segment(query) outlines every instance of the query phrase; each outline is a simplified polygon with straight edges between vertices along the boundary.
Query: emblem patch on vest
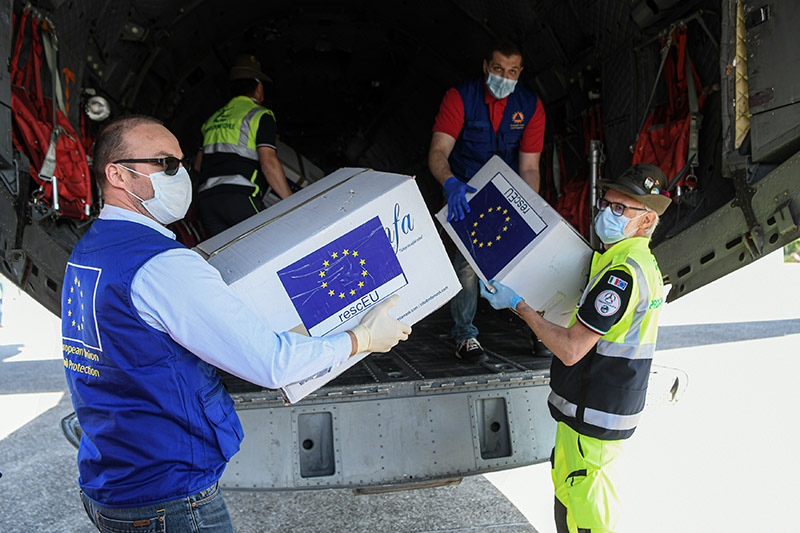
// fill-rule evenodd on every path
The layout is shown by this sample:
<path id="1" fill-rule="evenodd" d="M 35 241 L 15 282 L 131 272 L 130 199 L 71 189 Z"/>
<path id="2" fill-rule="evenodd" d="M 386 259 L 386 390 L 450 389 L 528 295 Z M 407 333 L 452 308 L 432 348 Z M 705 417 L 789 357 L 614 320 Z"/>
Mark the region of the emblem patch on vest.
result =
<path id="1" fill-rule="evenodd" d="M 619 310 L 621 303 L 619 295 L 614 290 L 605 290 L 598 295 L 594 304 L 598 313 L 603 316 L 609 316 L 615 313 Z"/>
<path id="2" fill-rule="evenodd" d="M 525 126 L 524 120 L 525 120 L 524 114 L 520 111 L 517 111 L 512 114 L 511 120 L 511 124 L 509 125 L 510 129 L 515 130 L 523 129 Z"/>

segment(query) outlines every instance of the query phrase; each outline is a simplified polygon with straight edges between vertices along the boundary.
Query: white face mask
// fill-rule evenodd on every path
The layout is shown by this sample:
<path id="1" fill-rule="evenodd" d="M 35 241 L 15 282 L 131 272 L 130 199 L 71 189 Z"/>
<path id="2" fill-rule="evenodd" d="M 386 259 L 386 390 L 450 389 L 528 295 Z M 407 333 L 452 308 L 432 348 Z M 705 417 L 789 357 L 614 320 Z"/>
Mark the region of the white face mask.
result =
<path id="1" fill-rule="evenodd" d="M 153 186 L 154 198 L 144 200 L 126 189 L 124 190 L 142 202 L 142 206 L 160 223 L 166 225 L 182 219 L 188 210 L 192 199 L 192 188 L 191 179 L 187 171 L 182 165 L 174 176 L 169 176 L 163 171 L 147 175 L 124 166 L 120 165 L 132 172 L 149 178 Z"/>
<path id="2" fill-rule="evenodd" d="M 510 95 L 514 90 L 518 80 L 512 80 L 492 73 L 488 73 L 486 84 L 489 90 L 494 97 L 498 99 L 502 99 Z"/>

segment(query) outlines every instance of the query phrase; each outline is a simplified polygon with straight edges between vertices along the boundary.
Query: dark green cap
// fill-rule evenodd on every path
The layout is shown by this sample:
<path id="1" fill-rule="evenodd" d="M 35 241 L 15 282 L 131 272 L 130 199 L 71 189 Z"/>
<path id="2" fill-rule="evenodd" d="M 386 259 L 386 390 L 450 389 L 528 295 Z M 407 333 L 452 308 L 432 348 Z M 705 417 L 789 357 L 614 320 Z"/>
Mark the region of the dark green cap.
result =
<path id="1" fill-rule="evenodd" d="M 614 180 L 602 180 L 598 183 L 602 188 L 616 190 L 634 198 L 656 212 L 660 217 L 671 203 L 671 198 L 663 194 L 666 183 L 666 176 L 660 168 L 652 164 L 638 163 L 628 168 L 624 173 Z"/>

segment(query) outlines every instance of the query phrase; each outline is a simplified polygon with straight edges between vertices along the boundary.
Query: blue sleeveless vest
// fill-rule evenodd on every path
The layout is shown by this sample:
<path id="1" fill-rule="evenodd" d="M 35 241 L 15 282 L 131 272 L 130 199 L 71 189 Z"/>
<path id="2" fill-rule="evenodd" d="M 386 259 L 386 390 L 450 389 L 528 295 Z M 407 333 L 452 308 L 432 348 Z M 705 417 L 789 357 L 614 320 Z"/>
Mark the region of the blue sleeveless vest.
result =
<path id="1" fill-rule="evenodd" d="M 62 334 L 65 371 L 74 407 L 83 431 L 78 456 L 81 488 L 87 496 L 104 506 L 118 508 L 143 506 L 186 496 L 209 487 L 219 479 L 229 459 L 238 451 L 243 432 L 230 398 L 214 368 L 141 319 L 131 302 L 131 283 L 138 269 L 155 255 L 183 245 L 139 223 L 100 219 L 96 221 L 74 248 L 67 266 L 62 293 Z"/>
<path id="2" fill-rule="evenodd" d="M 514 91 L 509 95 L 503 118 L 496 134 L 492 125 L 488 107 L 485 101 L 485 83 L 482 76 L 460 84 L 456 88 L 460 95 L 464 106 L 464 125 L 449 158 L 450 167 L 455 176 L 467 182 L 493 155 L 498 155 L 518 173 L 519 169 L 519 146 L 524 128 L 534 115 L 538 102 L 537 97 L 530 91 L 518 83 Z"/>

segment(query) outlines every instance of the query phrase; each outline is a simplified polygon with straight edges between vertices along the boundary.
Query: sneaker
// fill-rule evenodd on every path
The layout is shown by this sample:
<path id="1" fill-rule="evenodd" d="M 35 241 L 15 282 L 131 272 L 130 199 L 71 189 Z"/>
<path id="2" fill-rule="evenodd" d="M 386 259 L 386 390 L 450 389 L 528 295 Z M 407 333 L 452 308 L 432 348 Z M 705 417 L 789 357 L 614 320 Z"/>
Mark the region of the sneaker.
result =
<path id="1" fill-rule="evenodd" d="M 457 348 L 455 353 L 456 357 L 465 362 L 472 363 L 479 363 L 489 360 L 487 355 L 476 338 L 470 338 L 457 344 Z"/>

